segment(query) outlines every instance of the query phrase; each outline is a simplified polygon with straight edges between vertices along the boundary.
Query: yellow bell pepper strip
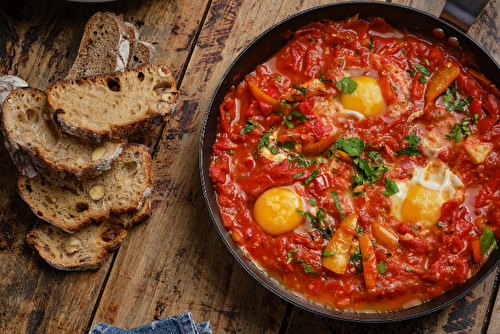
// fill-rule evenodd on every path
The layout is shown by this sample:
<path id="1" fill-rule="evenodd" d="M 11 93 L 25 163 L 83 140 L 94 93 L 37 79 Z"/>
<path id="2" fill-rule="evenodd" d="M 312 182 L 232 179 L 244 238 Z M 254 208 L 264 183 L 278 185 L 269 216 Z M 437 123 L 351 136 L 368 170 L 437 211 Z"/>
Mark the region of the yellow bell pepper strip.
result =
<path id="1" fill-rule="evenodd" d="M 377 242 L 384 245 L 392 250 L 396 250 L 399 246 L 399 239 L 398 235 L 385 227 L 382 224 L 378 223 L 373 223 L 372 226 L 371 231 Z"/>
<path id="2" fill-rule="evenodd" d="M 294 85 L 281 95 L 280 98 L 289 101 L 301 101 L 307 98 L 324 94 L 328 91 L 327 90 L 323 83 L 319 79 L 316 78 L 309 80 L 301 85 Z"/>
<path id="3" fill-rule="evenodd" d="M 363 272 L 366 286 L 368 290 L 373 290 L 376 286 L 376 282 L 378 275 L 377 265 L 377 261 L 373 245 L 371 242 L 369 234 L 365 233 L 359 237 L 359 244 L 362 257 L 363 268 Z"/>
<path id="4" fill-rule="evenodd" d="M 484 74 L 477 71 L 473 69 L 469 69 L 468 68 L 467 73 L 483 86 L 484 88 L 488 88 L 491 92 L 499 98 L 500 98 L 500 91 L 496 86 L 496 85 L 489 80 Z"/>
<path id="5" fill-rule="evenodd" d="M 271 97 L 265 93 L 254 83 L 250 81 L 247 81 L 248 85 L 253 96 L 258 100 L 269 104 L 273 106 L 272 107 L 273 111 L 281 113 L 284 115 L 288 115 L 290 110 L 290 107 L 286 104 L 279 101 Z"/>
<path id="6" fill-rule="evenodd" d="M 352 241 L 354 236 L 352 233 L 348 233 L 347 231 L 354 231 L 357 227 L 358 219 L 358 215 L 354 213 L 345 219 L 330 240 L 325 249 L 324 253 L 329 255 L 322 258 L 322 263 L 324 267 L 338 274 L 343 274 L 346 272 L 349 255 Z"/>
<path id="7" fill-rule="evenodd" d="M 341 129 L 333 134 L 317 142 L 310 145 L 306 146 L 303 147 L 303 154 L 311 156 L 317 156 L 319 155 L 338 139 L 343 132 Z"/>
<path id="8" fill-rule="evenodd" d="M 436 98 L 446 90 L 459 76 L 461 72 L 460 68 L 456 65 L 450 62 L 446 62 L 436 70 L 431 78 L 428 82 L 425 93 L 425 104 L 428 105 L 434 102 Z"/>

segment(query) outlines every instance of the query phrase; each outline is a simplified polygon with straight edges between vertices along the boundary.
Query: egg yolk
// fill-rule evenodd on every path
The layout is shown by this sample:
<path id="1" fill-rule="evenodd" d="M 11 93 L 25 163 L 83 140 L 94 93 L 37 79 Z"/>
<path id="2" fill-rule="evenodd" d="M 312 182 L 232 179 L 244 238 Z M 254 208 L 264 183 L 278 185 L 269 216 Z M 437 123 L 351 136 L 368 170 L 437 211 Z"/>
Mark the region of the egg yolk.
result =
<path id="1" fill-rule="evenodd" d="M 409 190 L 401 210 L 401 216 L 404 222 L 411 224 L 414 224 L 418 222 L 425 221 L 435 224 L 437 223 L 441 215 L 441 206 L 448 198 L 438 190 L 431 189 L 418 185 Z"/>
<path id="2" fill-rule="evenodd" d="M 299 195 L 292 189 L 276 187 L 265 191 L 260 195 L 255 203 L 253 211 L 255 220 L 260 227 L 267 233 L 273 236 L 277 236 L 284 233 L 291 231 L 300 225 L 303 219 L 302 215 L 295 211 L 297 209 L 302 210 L 302 201 Z"/>
<path id="3" fill-rule="evenodd" d="M 386 108 L 386 103 L 382 94 L 381 88 L 378 82 L 375 78 L 368 76 L 359 76 L 354 78 L 354 81 L 358 84 L 356 89 L 352 94 L 341 92 L 340 101 L 344 108 L 362 113 L 366 117 L 376 116 Z"/>

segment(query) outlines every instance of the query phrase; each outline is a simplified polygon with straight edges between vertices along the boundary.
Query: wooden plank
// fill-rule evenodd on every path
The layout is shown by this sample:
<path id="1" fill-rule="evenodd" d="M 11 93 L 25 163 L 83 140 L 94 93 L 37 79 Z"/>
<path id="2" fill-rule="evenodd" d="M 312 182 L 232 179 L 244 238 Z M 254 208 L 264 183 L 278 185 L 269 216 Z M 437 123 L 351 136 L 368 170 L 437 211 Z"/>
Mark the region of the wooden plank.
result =
<path id="1" fill-rule="evenodd" d="M 274 23 L 291 14 L 321 3 L 317 2 L 305 4 L 293 1 L 252 3 L 246 0 L 235 3 L 213 2 L 209 15 L 201 33 L 186 75 L 181 84 L 182 96 L 173 118 L 166 127 L 154 164 L 158 181 L 155 185 L 155 205 L 154 214 L 148 225 L 143 225 L 122 246 L 94 320 L 94 324 L 102 321 L 130 328 L 145 322 L 191 310 L 196 321 L 210 320 L 215 331 L 266 332 L 278 333 L 281 324 L 286 317 L 286 304 L 265 290 L 245 273 L 227 251 L 210 222 L 201 197 L 196 158 L 199 132 L 205 109 L 213 91 L 224 71 L 238 53 L 256 36 Z M 332 332 L 332 323 L 337 323 L 337 330 L 344 332 L 345 325 L 301 310 L 295 309 L 288 328 L 290 332 Z M 415 324 L 415 328 L 436 329 L 434 325 L 422 321 Z M 144 254 L 137 255 L 132 249 L 145 244 L 154 246 L 144 247 Z M 352 332 L 360 332 L 364 327 L 349 323 Z M 405 325 L 393 324 L 394 332 L 401 332 Z M 451 317 L 449 310 L 445 316 L 436 319 L 435 323 Z M 430 8 L 437 14 L 441 9 L 431 4 Z M 484 304 L 478 316 L 484 318 Z M 412 4 L 424 3 L 413 0 Z"/>
<path id="2" fill-rule="evenodd" d="M 22 3 L 18 1 L 8 1 L 0 3 L 0 52 L 3 60 L 0 65 L 0 74 L 18 75 L 26 80 L 30 86 L 45 89 L 53 82 L 65 77 L 76 55 L 86 22 L 97 11 L 112 11 L 118 14 L 122 13 L 125 19 L 138 25 L 143 39 L 156 44 L 157 51 L 156 60 L 160 63 L 171 66 L 176 77 L 180 75 L 204 11 L 205 3 L 194 3 L 183 1 L 164 1 L 120 2 L 100 4 L 82 4 L 63 1 L 53 2 L 27 0 Z M 53 269 L 31 250 L 25 241 L 25 236 L 37 220 L 29 208 L 16 193 L 17 172 L 4 146 L 0 144 L 0 219 L 0 333 L 85 333 L 89 330 L 91 318 L 110 269 L 114 255 L 107 261 L 102 269 L 78 273 L 67 273 Z M 1 143 L 5 139 L 0 135 Z"/>
<path id="3" fill-rule="evenodd" d="M 286 311 L 287 304 L 261 286 L 245 272 L 225 247 L 210 220 L 201 193 L 198 165 L 198 150 L 200 131 L 205 113 L 213 92 L 226 69 L 241 50 L 258 35 L 275 23 L 302 10 L 332 1 L 254 1 L 228 1 L 213 1 L 207 19 L 203 26 L 185 76 L 181 83 L 181 97 L 172 119 L 168 122 L 154 160 L 155 187 L 154 192 L 154 213 L 148 224 L 139 227 L 121 247 L 93 323 L 101 322 L 114 323 L 127 329 L 155 319 L 191 311 L 196 321 L 210 321 L 216 332 L 233 332 L 252 333 L 257 330 L 263 333 L 278 333 Z"/>

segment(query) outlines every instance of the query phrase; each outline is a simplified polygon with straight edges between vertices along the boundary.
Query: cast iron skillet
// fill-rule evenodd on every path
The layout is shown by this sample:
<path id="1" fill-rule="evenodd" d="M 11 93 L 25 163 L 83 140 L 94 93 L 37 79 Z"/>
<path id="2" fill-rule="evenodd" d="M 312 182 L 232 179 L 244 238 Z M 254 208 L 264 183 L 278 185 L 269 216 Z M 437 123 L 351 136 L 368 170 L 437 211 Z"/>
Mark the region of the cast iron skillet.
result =
<path id="1" fill-rule="evenodd" d="M 476 275 L 463 284 L 428 302 L 403 310 L 381 313 L 357 313 L 334 310 L 307 301 L 297 296 L 272 280 L 254 265 L 239 248 L 223 224 L 217 203 L 216 194 L 209 173 L 210 159 L 215 139 L 220 106 L 226 93 L 230 90 L 231 86 L 236 85 L 259 64 L 265 61 L 278 51 L 287 41 L 287 32 L 294 31 L 309 23 L 325 19 L 340 21 L 359 13 L 360 18 L 365 19 L 369 16 L 380 16 L 393 26 L 419 32 L 427 36 L 433 36 L 433 29 L 440 28 L 445 32 L 446 38 L 453 36 L 457 38 L 462 48 L 473 53 L 481 69 L 499 87 L 500 68 L 493 58 L 475 42 L 464 33 L 450 24 L 427 13 L 404 6 L 387 3 L 343 2 L 318 7 L 293 15 L 269 29 L 247 46 L 228 69 L 214 93 L 205 118 L 201 136 L 200 151 L 200 169 L 203 193 L 211 217 L 224 242 L 235 257 L 250 274 L 268 289 L 285 300 L 297 306 L 317 314 L 337 319 L 358 322 L 385 322 L 405 320 L 425 315 L 443 308 L 462 297 L 485 279 L 500 264 L 500 250 L 495 250 L 489 259 Z"/>

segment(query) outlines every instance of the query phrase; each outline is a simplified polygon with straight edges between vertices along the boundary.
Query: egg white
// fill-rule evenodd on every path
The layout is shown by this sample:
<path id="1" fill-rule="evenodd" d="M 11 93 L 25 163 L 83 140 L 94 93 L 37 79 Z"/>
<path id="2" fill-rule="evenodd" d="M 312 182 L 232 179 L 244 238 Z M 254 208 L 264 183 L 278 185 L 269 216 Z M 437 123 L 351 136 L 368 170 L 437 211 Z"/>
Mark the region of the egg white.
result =
<path id="1" fill-rule="evenodd" d="M 435 190 L 441 193 L 433 200 L 441 206 L 447 201 L 453 198 L 463 198 L 463 191 L 464 185 L 458 176 L 452 173 L 446 165 L 436 162 L 432 162 L 423 168 L 417 167 L 413 172 L 412 178 L 408 181 L 404 182 L 396 182 L 400 191 L 390 196 L 391 202 L 391 212 L 397 220 L 403 221 L 402 214 L 402 208 L 408 194 L 409 190 L 418 185 L 428 189 Z M 417 224 L 424 228 L 434 225 L 434 223 L 427 221 L 420 221 Z"/>

